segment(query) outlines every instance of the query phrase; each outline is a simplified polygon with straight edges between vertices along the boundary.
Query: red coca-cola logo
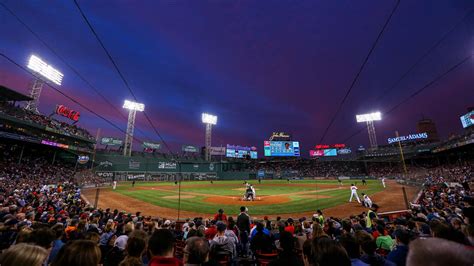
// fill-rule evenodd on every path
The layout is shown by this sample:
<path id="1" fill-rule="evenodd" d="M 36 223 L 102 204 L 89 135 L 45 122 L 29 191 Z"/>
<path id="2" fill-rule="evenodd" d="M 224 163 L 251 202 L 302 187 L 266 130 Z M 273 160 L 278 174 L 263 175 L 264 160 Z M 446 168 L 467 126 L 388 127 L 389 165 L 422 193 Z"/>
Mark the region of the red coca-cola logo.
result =
<path id="1" fill-rule="evenodd" d="M 74 121 L 78 121 L 80 117 L 80 113 L 77 111 L 75 111 L 63 105 L 57 105 L 56 109 L 56 113 L 63 116 L 68 118 Z"/>

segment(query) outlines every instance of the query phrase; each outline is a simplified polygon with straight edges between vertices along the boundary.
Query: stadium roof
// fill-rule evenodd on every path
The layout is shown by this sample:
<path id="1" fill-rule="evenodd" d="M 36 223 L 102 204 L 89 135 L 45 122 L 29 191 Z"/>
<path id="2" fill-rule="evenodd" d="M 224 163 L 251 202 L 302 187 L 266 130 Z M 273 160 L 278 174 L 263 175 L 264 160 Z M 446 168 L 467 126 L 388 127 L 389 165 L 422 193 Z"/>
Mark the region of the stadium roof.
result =
<path id="1" fill-rule="evenodd" d="M 28 96 L 24 95 L 13 90 L 4 86 L 0 85 L 0 100 L 15 101 L 28 101 L 32 100 L 32 98 Z"/>

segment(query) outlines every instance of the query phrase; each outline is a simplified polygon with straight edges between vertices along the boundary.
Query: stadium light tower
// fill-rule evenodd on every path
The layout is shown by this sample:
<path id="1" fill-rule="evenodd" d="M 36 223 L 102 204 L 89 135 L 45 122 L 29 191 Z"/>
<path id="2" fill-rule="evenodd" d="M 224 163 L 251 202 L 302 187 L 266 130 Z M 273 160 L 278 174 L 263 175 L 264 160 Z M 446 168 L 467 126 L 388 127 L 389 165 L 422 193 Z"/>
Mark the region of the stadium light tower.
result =
<path id="1" fill-rule="evenodd" d="M 370 145 L 372 149 L 377 149 L 377 142 L 374 121 L 379 121 L 382 119 L 381 114 L 380 112 L 376 112 L 372 113 L 364 114 L 360 115 L 356 115 L 356 119 L 358 123 L 362 122 L 366 122 L 369 136 Z"/>
<path id="2" fill-rule="evenodd" d="M 134 130 L 134 126 L 136 114 L 137 111 L 142 112 L 144 111 L 144 104 L 125 100 L 123 106 L 123 108 L 128 109 L 129 111 L 128 121 L 126 135 L 123 151 L 124 156 L 131 156 L 133 137 Z"/>
<path id="3" fill-rule="evenodd" d="M 32 81 L 30 89 L 30 96 L 33 100 L 29 101 L 26 106 L 25 109 L 38 113 L 38 108 L 39 100 L 43 86 L 45 81 L 41 78 L 45 78 L 47 82 L 51 82 L 57 85 L 62 85 L 63 74 L 50 65 L 46 64 L 41 58 L 31 54 L 27 67 L 35 72 L 36 78 Z"/>
<path id="4" fill-rule="evenodd" d="M 212 139 L 211 140 L 212 132 L 212 126 L 217 124 L 217 116 L 205 113 L 202 113 L 202 122 L 207 125 L 206 126 L 205 142 L 205 146 L 206 150 L 205 157 L 206 161 L 209 161 L 211 157 L 210 154 L 211 143 Z"/>

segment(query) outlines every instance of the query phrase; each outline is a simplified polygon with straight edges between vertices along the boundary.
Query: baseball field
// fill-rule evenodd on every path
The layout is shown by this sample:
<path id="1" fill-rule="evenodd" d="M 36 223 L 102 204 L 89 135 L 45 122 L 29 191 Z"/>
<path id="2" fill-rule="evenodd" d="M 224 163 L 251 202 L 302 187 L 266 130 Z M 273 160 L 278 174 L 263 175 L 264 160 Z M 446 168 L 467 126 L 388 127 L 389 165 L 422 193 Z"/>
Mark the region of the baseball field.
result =
<path id="1" fill-rule="evenodd" d="M 196 181 L 182 182 L 180 186 L 170 182 L 138 182 L 132 187 L 132 182 L 125 182 L 119 183 L 116 189 L 106 188 L 100 188 L 98 205 L 102 208 L 115 208 L 129 212 L 141 211 L 144 215 L 149 215 L 173 218 L 177 218 L 179 209 L 180 218 L 201 216 L 206 217 L 215 213 L 220 208 L 224 209 L 227 214 L 238 214 L 240 206 L 247 206 L 252 216 L 261 217 L 265 215 L 286 217 L 302 215 L 310 215 L 318 209 L 324 210 L 329 215 L 347 216 L 351 214 L 359 214 L 366 209 L 354 200 L 349 204 L 350 188 L 350 183 L 356 183 L 359 196 L 362 200 L 362 193 L 368 194 L 372 201 L 380 205 L 382 211 L 391 211 L 400 210 L 405 208 L 401 186 L 392 181 L 386 182 L 388 187 L 384 188 L 379 180 L 368 180 L 367 185 L 363 185 L 361 180 L 344 180 L 342 186 L 335 180 L 293 180 L 289 182 L 285 180 L 263 180 L 260 185 L 257 181 L 250 181 L 256 190 L 256 201 L 243 201 L 242 198 L 245 191 L 245 186 L 242 180 L 238 181 Z M 83 194 L 91 203 L 95 200 L 96 189 L 85 190 Z M 415 195 L 416 189 L 407 187 L 407 193 L 410 200 Z"/>

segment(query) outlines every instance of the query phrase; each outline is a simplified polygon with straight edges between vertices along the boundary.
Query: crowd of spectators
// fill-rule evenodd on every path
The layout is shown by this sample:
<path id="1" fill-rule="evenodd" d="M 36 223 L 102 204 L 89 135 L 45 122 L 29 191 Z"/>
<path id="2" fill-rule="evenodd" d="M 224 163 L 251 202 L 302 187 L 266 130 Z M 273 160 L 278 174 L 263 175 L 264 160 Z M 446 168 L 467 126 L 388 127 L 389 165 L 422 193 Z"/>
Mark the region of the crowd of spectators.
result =
<path id="1" fill-rule="evenodd" d="M 441 169 L 435 169 L 427 176 L 419 201 L 412 204 L 412 210 L 392 222 L 378 217 L 376 204 L 359 215 L 347 217 L 325 217 L 324 210 L 317 210 L 313 216 L 283 219 L 279 217 L 266 217 L 262 220 L 252 219 L 252 210 L 243 206 L 240 213 L 230 214 L 221 209 L 214 217 L 187 219 L 183 223 L 162 217 L 154 217 L 143 215 L 140 210 L 130 213 L 118 210 L 93 208 L 81 199 L 81 186 L 92 176 L 85 174 L 77 180 L 73 167 L 57 162 L 53 165 L 43 157 L 33 159 L 26 156 L 19 162 L 5 149 L 0 159 L 0 262 L 1 266 L 20 265 L 65 265 L 69 266 L 110 265 L 255 265 L 374 265 L 472 265 L 474 261 L 474 202 L 469 185 L 472 172 L 470 167 L 448 166 Z"/>
<path id="2" fill-rule="evenodd" d="M 75 125 L 66 123 L 47 116 L 36 113 L 14 105 L 8 102 L 0 102 L 0 113 L 17 118 L 18 119 L 42 126 L 51 128 L 57 132 L 64 135 L 71 136 L 77 136 L 91 140 L 94 140 L 94 137 L 85 129 L 79 127 Z"/>

